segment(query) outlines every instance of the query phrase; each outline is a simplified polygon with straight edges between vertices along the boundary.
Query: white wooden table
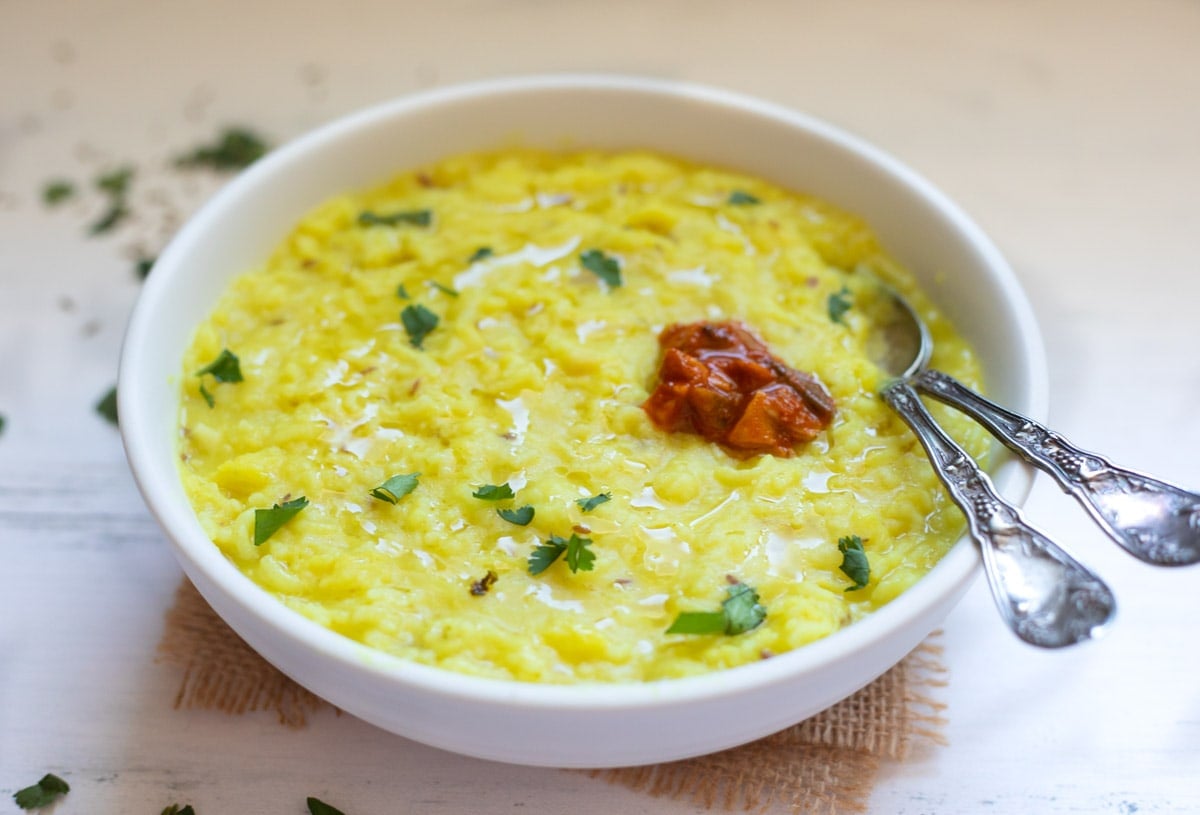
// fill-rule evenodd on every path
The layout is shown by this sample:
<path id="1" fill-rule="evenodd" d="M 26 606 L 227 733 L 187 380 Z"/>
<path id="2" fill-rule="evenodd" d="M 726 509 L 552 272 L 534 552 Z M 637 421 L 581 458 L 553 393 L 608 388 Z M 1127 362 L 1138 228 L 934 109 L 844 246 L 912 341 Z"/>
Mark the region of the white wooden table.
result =
<path id="1" fill-rule="evenodd" d="M 398 739 L 346 716 L 319 715 L 305 731 L 286 731 L 270 717 L 172 711 L 177 674 L 155 661 L 155 649 L 180 571 L 130 481 L 116 432 L 91 409 L 114 381 L 123 325 L 139 289 L 129 251 L 154 251 L 174 223 L 216 187 L 202 175 L 186 181 L 161 169 L 166 160 L 230 123 L 245 123 L 282 141 L 342 113 L 415 89 L 488 76 L 549 71 L 606 71 L 683 78 L 741 90 L 809 111 L 876 142 L 928 176 L 971 212 L 1010 258 L 1042 322 L 1050 361 L 1053 425 L 1119 461 L 1200 487 L 1200 5 L 1192 0 L 902 3 L 471 0 L 331 3 L 0 0 L 0 413 L 8 420 L 0 438 L 0 812 L 15 811 L 10 794 L 50 770 L 70 778 L 74 789 L 56 813 L 157 812 L 172 801 L 191 802 L 199 813 L 300 813 L 309 794 L 353 812 L 692 812 L 688 805 L 645 797 L 574 773 L 506 767 L 453 756 Z M 885 770 L 871 803 L 877 813 L 1200 813 L 1200 567 L 1165 572 L 1141 565 L 1106 543 L 1070 500 L 1040 478 L 1027 512 L 1109 578 L 1121 602 L 1119 621 L 1104 642 L 1067 653 L 1040 653 L 1018 644 L 998 623 L 980 582 L 945 626 L 949 745 Z M 102 206 L 93 191 L 54 210 L 40 202 L 44 182 L 62 176 L 86 183 L 102 169 L 128 160 L 139 167 L 139 212 L 155 214 L 116 235 L 88 239 L 84 228 Z"/>

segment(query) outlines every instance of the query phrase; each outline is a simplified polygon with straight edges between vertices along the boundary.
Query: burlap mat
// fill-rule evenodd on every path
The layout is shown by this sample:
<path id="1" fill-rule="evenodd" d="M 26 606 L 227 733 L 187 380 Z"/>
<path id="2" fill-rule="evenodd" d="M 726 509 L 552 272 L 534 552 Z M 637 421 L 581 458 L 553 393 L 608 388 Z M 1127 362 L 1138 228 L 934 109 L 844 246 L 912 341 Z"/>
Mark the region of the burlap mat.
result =
<path id="1" fill-rule="evenodd" d="M 904 761 L 916 748 L 942 744 L 943 705 L 930 696 L 947 678 L 935 635 L 876 681 L 831 708 L 787 730 L 747 745 L 708 756 L 653 766 L 590 771 L 589 775 L 655 796 L 686 800 L 710 808 L 743 811 L 837 815 L 864 811 L 882 761 Z M 335 708 L 288 679 L 244 644 L 185 579 L 180 585 L 159 648 L 162 661 L 183 671 L 174 704 L 177 709 L 207 709 L 232 714 L 265 711 L 275 714 L 282 726 L 304 727 L 310 714 Z"/>

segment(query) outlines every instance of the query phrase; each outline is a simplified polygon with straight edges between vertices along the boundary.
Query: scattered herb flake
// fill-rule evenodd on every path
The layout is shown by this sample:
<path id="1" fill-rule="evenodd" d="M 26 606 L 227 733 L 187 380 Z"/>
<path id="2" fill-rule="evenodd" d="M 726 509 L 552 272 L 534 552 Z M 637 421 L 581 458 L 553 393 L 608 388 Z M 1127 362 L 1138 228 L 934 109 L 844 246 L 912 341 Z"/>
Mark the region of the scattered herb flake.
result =
<path id="1" fill-rule="evenodd" d="M 870 576 L 869 562 L 861 539 L 857 534 L 839 538 L 838 549 L 843 555 L 843 561 L 840 568 L 855 584 L 844 590 L 848 592 L 863 588 L 868 584 Z"/>
<path id="2" fill-rule="evenodd" d="M 468 259 L 468 263 L 474 263 L 485 259 L 494 255 L 493 249 L 489 246 L 480 246 Z"/>
<path id="3" fill-rule="evenodd" d="M 380 225 L 389 226 L 403 224 L 426 227 L 432 223 L 432 212 L 427 209 L 421 209 L 382 214 L 367 210 L 360 213 L 358 217 L 358 223 L 362 226 L 369 226 Z"/>
<path id="4" fill-rule="evenodd" d="M 535 515 L 535 510 L 530 504 L 516 509 L 498 509 L 497 512 L 501 518 L 511 523 L 522 526 L 526 526 L 531 522 Z"/>
<path id="5" fill-rule="evenodd" d="M 162 811 L 161 815 L 195 815 L 193 807 L 189 804 L 181 807 L 177 802 L 165 808 Z"/>
<path id="6" fill-rule="evenodd" d="M 829 295 L 827 303 L 828 313 L 831 321 L 835 323 L 846 324 L 843 318 L 852 306 L 852 300 L 850 291 L 847 287 L 843 286 L 839 292 Z"/>
<path id="7" fill-rule="evenodd" d="M 410 300 L 411 298 L 404 285 L 400 283 L 397 288 L 396 293 L 397 297 L 403 300 Z"/>
<path id="8" fill-rule="evenodd" d="M 123 199 L 128 193 L 134 174 L 133 167 L 126 165 L 110 171 L 98 177 L 95 181 L 96 188 L 114 199 Z"/>
<path id="9" fill-rule="evenodd" d="M 112 202 L 109 207 L 89 228 L 89 234 L 94 236 L 106 233 L 113 229 L 131 213 L 123 199 L 117 199 Z"/>
<path id="10" fill-rule="evenodd" d="M 144 256 L 138 258 L 135 263 L 135 272 L 138 278 L 142 280 L 146 279 L 152 270 L 157 258 Z"/>
<path id="11" fill-rule="evenodd" d="M 620 265 L 617 260 L 596 249 L 589 249 L 580 254 L 580 260 L 583 267 L 594 273 L 609 286 L 614 288 L 622 285 Z"/>
<path id="12" fill-rule="evenodd" d="M 215 400 L 211 393 L 208 391 L 203 382 L 199 386 L 199 392 L 202 397 L 210 409 L 215 407 Z"/>
<path id="13" fill-rule="evenodd" d="M 762 202 L 755 196 L 740 190 L 735 190 L 728 196 L 727 203 L 731 205 L 738 206 L 756 205 Z"/>
<path id="14" fill-rule="evenodd" d="M 470 588 L 470 594 L 474 596 L 482 596 L 486 594 L 498 579 L 498 575 L 493 570 L 488 570 L 484 577 L 473 582 Z"/>
<path id="15" fill-rule="evenodd" d="M 602 493 L 586 498 L 577 499 L 575 503 L 580 507 L 583 512 L 590 512 L 600 505 L 611 500 L 611 493 Z"/>
<path id="16" fill-rule="evenodd" d="M 436 281 L 428 281 L 429 285 L 447 295 L 453 297 L 459 297 L 459 292 L 450 287 L 444 285 Z"/>
<path id="17" fill-rule="evenodd" d="M 314 797 L 307 797 L 306 802 L 310 815 L 345 815 L 340 810 Z"/>
<path id="18" fill-rule="evenodd" d="M 309 504 L 307 498 L 303 496 L 280 504 L 275 504 L 269 509 L 254 509 L 254 545 L 259 546 L 271 537 L 285 524 L 293 518 Z"/>
<path id="19" fill-rule="evenodd" d="M 509 484 L 505 483 L 500 485 L 485 484 L 472 493 L 472 497 L 482 500 L 491 501 L 504 500 L 513 498 L 515 494 Z"/>
<path id="20" fill-rule="evenodd" d="M 267 143 L 260 137 L 248 129 L 240 127 L 231 127 L 222 132 L 216 141 L 210 145 L 203 145 L 186 154 L 176 157 L 175 165 L 181 167 L 203 167 L 220 171 L 233 171 L 245 168 L 263 156 L 269 149 Z"/>
<path id="21" fill-rule="evenodd" d="M 413 304 L 405 307 L 401 313 L 401 320 L 409 337 L 411 346 L 421 350 L 424 339 L 435 329 L 439 322 L 438 316 L 433 312 L 421 304 Z"/>
<path id="22" fill-rule="evenodd" d="M 740 583 L 727 587 L 728 597 L 722 603 L 722 610 L 718 612 L 681 612 L 667 630 L 667 634 L 714 634 L 737 635 L 758 627 L 766 617 L 766 609 L 759 602 L 759 594 L 748 585 Z"/>
<path id="23" fill-rule="evenodd" d="M 222 350 L 216 359 L 199 370 L 195 375 L 200 376 L 211 374 L 218 382 L 235 383 L 243 381 L 238 357 L 226 348 Z"/>
<path id="24" fill-rule="evenodd" d="M 117 394 L 116 386 L 114 384 L 95 405 L 95 410 L 110 423 L 114 425 L 118 425 Z"/>
<path id="25" fill-rule="evenodd" d="M 389 478 L 382 484 L 371 491 L 370 495 L 377 499 L 394 505 L 402 498 L 412 492 L 418 486 L 420 473 L 415 472 L 408 474 L 396 475 Z"/>
<path id="26" fill-rule="evenodd" d="M 537 575 L 544 571 L 561 557 L 565 555 L 565 561 L 572 572 L 593 570 L 595 555 L 590 549 L 592 540 L 573 533 L 569 540 L 553 535 L 543 543 L 536 547 L 528 559 L 528 570 L 531 575 Z"/>
<path id="27" fill-rule="evenodd" d="M 76 187 L 72 182 L 60 179 L 47 182 L 42 191 L 42 199 L 44 203 L 49 206 L 55 206 L 73 197 L 76 192 Z"/>
<path id="28" fill-rule="evenodd" d="M 69 792 L 70 788 L 67 782 L 54 774 L 47 773 L 35 784 L 17 791 L 13 797 L 18 807 L 22 809 L 36 809 L 48 806 L 60 796 Z"/>
<path id="29" fill-rule="evenodd" d="M 0 435 L 2 435 L 5 427 L 6 419 L 4 415 L 0 413 Z"/>

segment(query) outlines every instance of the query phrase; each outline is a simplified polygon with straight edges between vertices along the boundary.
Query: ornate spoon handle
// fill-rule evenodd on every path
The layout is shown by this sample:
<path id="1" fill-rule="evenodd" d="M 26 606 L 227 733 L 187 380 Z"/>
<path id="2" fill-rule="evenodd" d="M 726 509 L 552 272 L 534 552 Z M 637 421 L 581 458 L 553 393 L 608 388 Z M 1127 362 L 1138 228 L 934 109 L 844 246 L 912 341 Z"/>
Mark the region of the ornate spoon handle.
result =
<path id="1" fill-rule="evenodd" d="M 1050 474 L 1063 490 L 1075 497 L 1099 524 L 1119 545 L 1141 560 L 1157 565 L 1176 566 L 1200 562 L 1200 495 L 1137 472 L 1117 467 L 1101 456 L 1079 449 L 1046 427 L 983 398 L 944 373 L 927 369 L 910 380 L 913 387 L 970 415 L 1025 460 Z"/>
<path id="2" fill-rule="evenodd" d="M 1019 638 L 1033 645 L 1048 648 L 1064 647 L 1092 638 L 1109 622 L 1115 609 L 1115 599 L 1106 584 L 1024 520 L 1020 512 L 1000 496 L 983 470 L 937 425 L 912 388 L 902 379 L 883 389 L 882 397 L 904 419 L 923 445 L 938 476 L 966 516 L 972 537 L 979 543 L 989 586 L 1002 617 Z"/>

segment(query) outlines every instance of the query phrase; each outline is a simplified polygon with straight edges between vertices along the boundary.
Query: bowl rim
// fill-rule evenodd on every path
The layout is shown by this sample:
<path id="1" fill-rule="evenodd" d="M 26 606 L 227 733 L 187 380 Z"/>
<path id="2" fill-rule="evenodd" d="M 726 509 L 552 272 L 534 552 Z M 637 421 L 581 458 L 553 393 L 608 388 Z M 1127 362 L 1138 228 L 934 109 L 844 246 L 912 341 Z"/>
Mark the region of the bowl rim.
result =
<path id="1" fill-rule="evenodd" d="M 1031 307 L 1009 264 L 977 225 L 939 189 L 889 154 L 854 135 L 806 113 L 744 94 L 694 83 L 623 75 L 566 73 L 485 79 L 401 96 L 337 118 L 278 147 L 228 183 L 194 213 L 161 254 L 132 311 L 121 353 L 118 394 L 121 436 L 135 481 L 189 577 L 205 595 L 218 586 L 239 609 L 288 639 L 350 669 L 440 696 L 530 708 L 606 710 L 682 705 L 770 687 L 827 664 L 840 661 L 898 631 L 934 601 L 961 590 L 978 576 L 980 557 L 969 537 L 962 537 L 932 569 L 913 586 L 870 615 L 815 642 L 763 661 L 687 677 L 639 682 L 553 684 L 475 676 L 408 660 L 353 641 L 290 609 L 236 568 L 200 529 L 194 517 L 182 518 L 167 484 L 178 477 L 172 457 L 155 457 L 152 435 L 159 426 L 147 413 L 140 395 L 157 384 L 143 362 L 159 305 L 170 296 L 173 273 L 219 211 L 252 189 L 269 182 L 281 168 L 364 127 L 442 105 L 462 103 L 493 94 L 583 88 L 690 99 L 789 125 L 857 155 L 928 203 L 981 254 L 1027 342 L 1028 413 L 1039 419 L 1047 410 L 1047 378 L 1043 344 Z M 1027 497 L 1034 479 L 1027 465 L 1010 458 L 993 468 L 993 475 L 1003 470 L 1005 494 L 1019 503 Z"/>

